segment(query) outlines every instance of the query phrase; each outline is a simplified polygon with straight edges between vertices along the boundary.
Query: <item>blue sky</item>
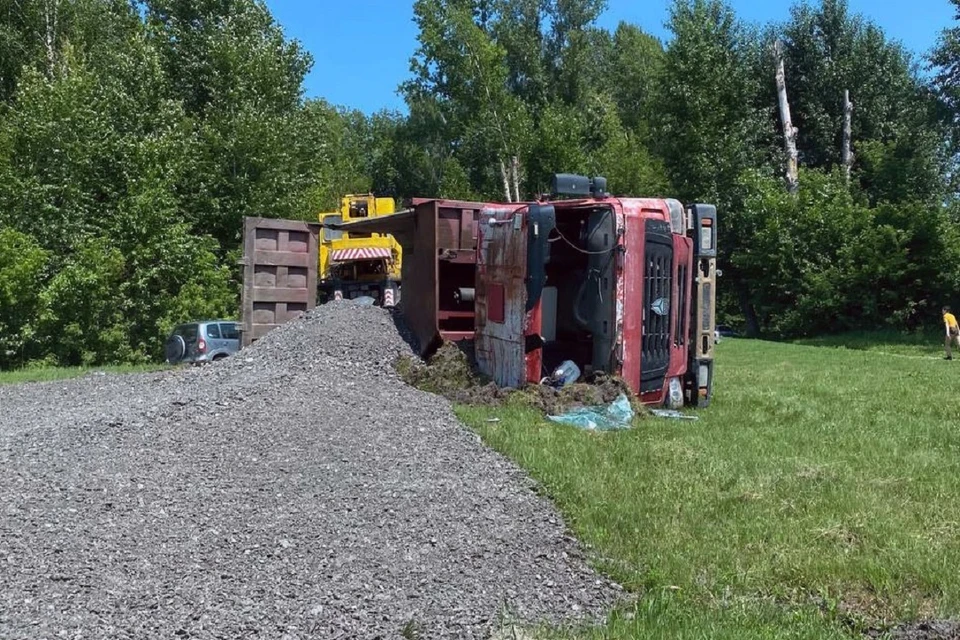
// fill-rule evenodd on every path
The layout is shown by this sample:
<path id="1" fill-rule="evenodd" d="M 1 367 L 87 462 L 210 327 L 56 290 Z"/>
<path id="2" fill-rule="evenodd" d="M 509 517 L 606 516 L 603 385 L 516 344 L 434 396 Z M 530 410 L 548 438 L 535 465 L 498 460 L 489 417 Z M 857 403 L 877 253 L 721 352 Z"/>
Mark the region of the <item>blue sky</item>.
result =
<path id="1" fill-rule="evenodd" d="M 412 0 L 265 0 L 288 36 L 300 40 L 315 58 L 314 68 L 306 82 L 307 97 L 322 97 L 333 103 L 359 109 L 368 113 L 383 109 L 403 109 L 403 102 L 396 92 L 399 84 L 409 76 L 409 60 L 415 50 L 417 32 L 412 20 Z M 900 41 L 910 50 L 922 55 L 932 47 L 940 30 L 953 24 L 953 5 L 947 0 L 849 0 L 851 10 L 864 15 L 882 27 L 889 37 Z M 668 0 L 608 0 L 608 8 L 600 21 L 601 26 L 613 28 L 621 20 L 637 24 L 649 33 L 665 39 Z M 730 0 L 741 19 L 751 22 L 763 23 L 786 20 L 791 2 L 769 0 Z"/>

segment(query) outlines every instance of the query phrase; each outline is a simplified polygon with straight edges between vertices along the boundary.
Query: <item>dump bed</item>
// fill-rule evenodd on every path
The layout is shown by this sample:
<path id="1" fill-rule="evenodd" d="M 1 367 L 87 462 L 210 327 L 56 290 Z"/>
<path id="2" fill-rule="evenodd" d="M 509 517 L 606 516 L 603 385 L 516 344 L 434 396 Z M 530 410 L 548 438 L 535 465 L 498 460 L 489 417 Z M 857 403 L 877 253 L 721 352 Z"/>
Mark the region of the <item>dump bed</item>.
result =
<path id="1" fill-rule="evenodd" d="M 423 353 L 431 351 L 441 338 L 455 341 L 473 337 L 475 323 L 474 302 L 457 295 L 462 289 L 473 289 L 476 275 L 476 253 L 479 218 L 484 203 L 452 200 L 414 199 L 409 210 L 401 213 L 333 226 L 351 233 L 389 233 L 400 243 L 404 257 L 401 273 L 401 304 L 405 319 L 417 339 Z"/>
<path id="2" fill-rule="evenodd" d="M 315 307 L 317 294 L 318 245 L 320 225 L 300 221 L 247 217 L 244 221 L 244 235 L 243 282 L 241 306 L 242 345 L 247 346 L 274 328 Z"/>

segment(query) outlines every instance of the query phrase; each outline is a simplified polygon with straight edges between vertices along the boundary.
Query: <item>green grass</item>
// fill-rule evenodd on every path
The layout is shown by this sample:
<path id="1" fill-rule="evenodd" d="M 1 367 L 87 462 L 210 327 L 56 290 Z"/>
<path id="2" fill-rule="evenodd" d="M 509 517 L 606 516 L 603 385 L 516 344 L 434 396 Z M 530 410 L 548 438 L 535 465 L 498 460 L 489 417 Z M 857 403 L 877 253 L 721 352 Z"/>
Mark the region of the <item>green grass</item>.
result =
<path id="1" fill-rule="evenodd" d="M 92 372 L 102 371 L 102 372 L 123 374 L 130 373 L 141 373 L 160 370 L 167 368 L 163 365 L 114 365 L 99 367 L 53 367 L 27 368 L 8 371 L 0 371 L 0 385 L 40 382 L 48 382 L 79 377 Z"/>
<path id="2" fill-rule="evenodd" d="M 944 335 L 940 330 L 920 333 L 909 333 L 888 331 L 853 332 L 829 336 L 801 339 L 793 342 L 803 345 L 867 351 L 909 357 L 927 357 L 942 356 Z"/>
<path id="3" fill-rule="evenodd" d="M 527 468 L 557 505 L 578 537 L 589 546 L 594 564 L 639 597 L 637 602 L 615 613 L 604 629 L 581 631 L 573 637 L 620 638 L 836 638 L 859 636 L 866 628 L 902 621 L 960 615 L 960 364 L 939 360 L 925 347 L 842 349 L 727 339 L 718 348 L 715 401 L 695 422 L 645 418 L 628 432 L 595 434 L 547 423 L 534 411 L 518 405 L 497 409 L 459 407 L 457 413 L 494 447 Z M 502 421 L 487 423 L 492 414 Z"/>

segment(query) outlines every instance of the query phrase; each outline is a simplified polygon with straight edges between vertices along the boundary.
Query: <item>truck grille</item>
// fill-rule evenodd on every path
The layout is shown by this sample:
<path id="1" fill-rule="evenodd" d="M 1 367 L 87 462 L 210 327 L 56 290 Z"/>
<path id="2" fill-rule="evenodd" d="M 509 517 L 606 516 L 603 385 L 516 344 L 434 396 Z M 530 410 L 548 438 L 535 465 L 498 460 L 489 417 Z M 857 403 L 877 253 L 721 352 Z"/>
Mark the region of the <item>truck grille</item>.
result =
<path id="1" fill-rule="evenodd" d="M 672 295 L 673 247 L 669 225 L 664 221 L 648 220 L 646 226 L 644 277 L 643 318 L 641 349 L 641 392 L 653 391 L 662 389 L 670 361 L 671 339 L 671 316 L 675 302 Z"/>

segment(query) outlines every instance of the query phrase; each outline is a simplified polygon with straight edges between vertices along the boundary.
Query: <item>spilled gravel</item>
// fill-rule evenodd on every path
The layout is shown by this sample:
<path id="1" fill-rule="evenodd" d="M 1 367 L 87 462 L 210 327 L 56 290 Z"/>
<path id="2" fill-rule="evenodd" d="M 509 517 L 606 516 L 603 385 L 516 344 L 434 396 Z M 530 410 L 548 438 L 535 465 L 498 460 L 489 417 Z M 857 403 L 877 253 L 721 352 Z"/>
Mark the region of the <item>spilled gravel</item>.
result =
<path id="1" fill-rule="evenodd" d="M 406 386 L 393 371 L 393 362 L 409 352 L 388 311 L 336 302 L 275 331 L 236 357 L 207 367 L 133 376 L 92 375 L 74 381 L 0 387 L 0 638 L 397 638 L 483 638 L 512 622 L 573 623 L 599 621 L 620 596 L 618 588 L 589 569 L 559 515 L 518 468 L 483 445 L 455 419 L 447 401 Z"/>

